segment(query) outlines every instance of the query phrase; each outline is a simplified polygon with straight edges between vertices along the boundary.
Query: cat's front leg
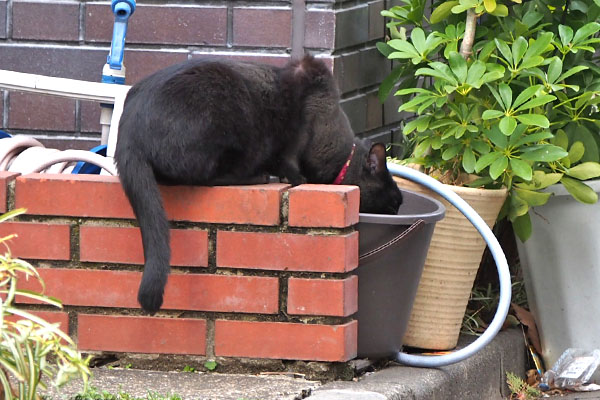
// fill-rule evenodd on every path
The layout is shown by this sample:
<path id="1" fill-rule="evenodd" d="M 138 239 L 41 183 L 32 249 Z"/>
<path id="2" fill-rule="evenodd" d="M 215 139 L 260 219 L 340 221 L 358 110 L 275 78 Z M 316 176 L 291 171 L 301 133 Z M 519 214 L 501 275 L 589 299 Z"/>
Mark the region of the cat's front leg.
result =
<path id="1" fill-rule="evenodd" d="M 307 179 L 301 174 L 298 164 L 295 160 L 285 159 L 280 163 L 279 168 L 277 175 L 281 179 L 285 179 L 293 186 L 297 186 L 301 184 L 307 183 Z"/>

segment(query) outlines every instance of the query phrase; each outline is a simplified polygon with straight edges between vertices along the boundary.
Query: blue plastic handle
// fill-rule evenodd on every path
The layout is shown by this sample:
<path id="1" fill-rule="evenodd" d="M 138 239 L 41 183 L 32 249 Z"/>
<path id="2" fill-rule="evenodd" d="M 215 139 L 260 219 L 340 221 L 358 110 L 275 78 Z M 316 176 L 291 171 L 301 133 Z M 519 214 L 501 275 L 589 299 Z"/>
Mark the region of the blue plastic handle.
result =
<path id="1" fill-rule="evenodd" d="M 128 20 L 135 10 L 135 0 L 113 0 L 111 5 L 115 18 L 111 48 L 107 61 L 111 69 L 115 69 L 120 70 L 122 66 L 124 53 L 125 39 L 127 31 Z"/>

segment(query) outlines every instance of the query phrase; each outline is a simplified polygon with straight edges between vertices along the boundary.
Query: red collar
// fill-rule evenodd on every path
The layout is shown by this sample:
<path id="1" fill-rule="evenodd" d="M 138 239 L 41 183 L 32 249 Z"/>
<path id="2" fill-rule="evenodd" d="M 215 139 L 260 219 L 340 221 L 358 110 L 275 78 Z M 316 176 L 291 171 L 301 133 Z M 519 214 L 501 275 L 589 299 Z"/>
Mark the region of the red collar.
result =
<path id="1" fill-rule="evenodd" d="M 335 185 L 340 185 L 344 179 L 346 175 L 347 171 L 349 167 L 355 151 L 356 145 L 357 144 L 353 143 L 353 146 L 349 156 L 348 157 L 343 167 L 335 179 L 333 183 Z"/>

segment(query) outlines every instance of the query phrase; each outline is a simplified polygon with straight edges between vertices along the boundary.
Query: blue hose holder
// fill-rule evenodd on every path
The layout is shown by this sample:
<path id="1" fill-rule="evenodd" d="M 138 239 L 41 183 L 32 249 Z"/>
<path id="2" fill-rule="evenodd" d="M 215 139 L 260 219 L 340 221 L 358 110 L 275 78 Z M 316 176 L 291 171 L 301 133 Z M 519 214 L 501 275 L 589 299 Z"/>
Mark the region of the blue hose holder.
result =
<path id="1" fill-rule="evenodd" d="M 111 7 L 115 17 L 111 47 L 110 52 L 107 58 L 107 66 L 103 70 L 102 82 L 106 83 L 125 84 L 125 79 L 124 72 L 119 74 L 123 68 L 123 63 L 125 40 L 129 18 L 135 10 L 136 4 L 135 0 L 112 0 Z"/>

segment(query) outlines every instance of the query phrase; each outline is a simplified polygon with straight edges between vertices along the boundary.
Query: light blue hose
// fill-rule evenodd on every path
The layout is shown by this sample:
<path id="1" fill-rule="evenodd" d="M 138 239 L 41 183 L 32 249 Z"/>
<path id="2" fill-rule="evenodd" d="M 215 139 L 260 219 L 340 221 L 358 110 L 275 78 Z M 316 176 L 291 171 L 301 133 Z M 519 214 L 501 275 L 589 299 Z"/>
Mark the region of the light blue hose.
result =
<path id="1" fill-rule="evenodd" d="M 398 176 L 420 184 L 437 193 L 458 209 L 473 225 L 484 239 L 495 261 L 498 273 L 500 285 L 500 297 L 496 313 L 492 321 L 484 333 L 468 346 L 449 354 L 434 356 L 413 355 L 399 352 L 396 357 L 396 361 L 413 367 L 439 367 L 459 362 L 475 354 L 492 341 L 501 328 L 509 310 L 511 298 L 511 284 L 510 273 L 506 258 L 501 247 L 492 231 L 480 216 L 475 212 L 471 206 L 454 192 L 448 189 L 438 181 L 425 174 L 410 168 L 391 163 L 387 163 L 388 168 L 392 175 Z"/>

